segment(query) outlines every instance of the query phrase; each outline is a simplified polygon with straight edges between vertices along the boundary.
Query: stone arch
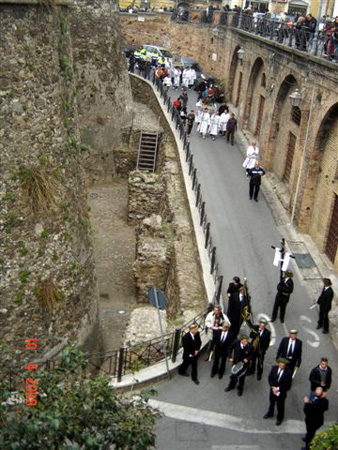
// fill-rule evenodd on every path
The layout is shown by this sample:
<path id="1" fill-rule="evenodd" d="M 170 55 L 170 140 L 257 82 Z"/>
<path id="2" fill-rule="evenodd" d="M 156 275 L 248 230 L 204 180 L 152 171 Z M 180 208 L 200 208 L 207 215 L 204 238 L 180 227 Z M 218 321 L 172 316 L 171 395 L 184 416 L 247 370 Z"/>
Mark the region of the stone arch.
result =
<path id="1" fill-rule="evenodd" d="M 274 106 L 270 126 L 268 141 L 265 151 L 264 158 L 264 164 L 269 170 L 273 170 L 280 179 L 282 179 L 285 165 L 285 150 L 282 152 L 278 152 L 278 157 L 276 159 L 276 149 L 280 142 L 285 141 L 289 142 L 289 133 L 293 132 L 298 138 L 299 132 L 296 125 L 292 123 L 290 119 L 291 115 L 291 106 L 288 97 L 297 88 L 299 88 L 299 84 L 294 75 L 290 74 L 283 78 L 283 80 L 279 87 Z"/>
<path id="2" fill-rule="evenodd" d="M 227 99 L 233 103 L 235 103 L 234 98 L 235 98 L 235 94 L 234 90 L 235 84 L 236 74 L 238 66 L 239 61 L 237 51 L 241 48 L 240 45 L 237 45 L 234 50 L 232 55 L 229 72 L 227 92 Z"/>
<path id="3" fill-rule="evenodd" d="M 327 253 L 326 249 L 335 201 L 338 194 L 338 162 L 337 153 L 338 131 L 338 101 L 327 110 L 327 111 L 321 122 L 316 135 L 312 152 L 304 191 L 299 224 L 300 228 L 310 234 L 319 248 L 323 253 Z M 338 265 L 338 258 L 337 253 L 335 258 L 328 254 L 332 262 Z"/>
<path id="4" fill-rule="evenodd" d="M 246 98 L 244 109 L 244 114 L 243 123 L 244 127 L 249 129 L 252 133 L 256 134 L 255 131 L 257 119 L 257 107 L 254 109 L 253 104 L 256 96 L 255 94 L 261 95 L 257 91 L 262 90 L 261 85 L 261 78 L 264 71 L 264 63 L 262 58 L 258 57 L 255 61 L 252 67 L 248 83 Z M 255 117 L 251 117 L 251 113 L 255 113 L 252 115 Z"/>

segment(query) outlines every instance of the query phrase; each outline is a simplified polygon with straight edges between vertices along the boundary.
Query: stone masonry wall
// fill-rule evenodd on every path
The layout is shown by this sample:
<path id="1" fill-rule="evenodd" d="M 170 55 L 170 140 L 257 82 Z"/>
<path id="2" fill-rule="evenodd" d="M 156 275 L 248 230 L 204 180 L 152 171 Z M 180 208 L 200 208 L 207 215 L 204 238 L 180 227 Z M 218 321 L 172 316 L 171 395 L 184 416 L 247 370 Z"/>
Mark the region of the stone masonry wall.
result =
<path id="1" fill-rule="evenodd" d="M 129 80 L 124 71 L 124 61 L 119 51 L 118 32 L 118 16 L 114 13 L 107 15 L 109 2 L 74 2 L 72 11 L 67 5 L 50 8 L 35 4 L 10 4 L 0 0 L 0 20 L 1 34 L 0 43 L 1 63 L 0 86 L 0 200 L 2 207 L 0 211 L 1 284 L 0 301 L 0 325 L 2 342 L 10 346 L 15 345 L 17 352 L 24 351 L 23 342 L 25 338 L 37 338 L 42 353 L 67 340 L 74 341 L 89 351 L 100 346 L 97 299 L 98 295 L 89 224 L 86 196 L 84 163 L 99 166 L 100 147 L 104 155 L 111 150 L 110 134 L 127 120 L 128 112 L 118 100 L 123 97 L 125 103 L 130 99 Z M 99 33 L 101 40 L 95 43 L 91 31 L 105 18 Z M 86 98 L 86 91 L 94 95 Z M 113 138 L 119 139 L 116 130 Z"/>
<path id="2" fill-rule="evenodd" d="M 128 139 L 124 139 L 131 126 L 132 114 L 132 101 L 129 80 L 120 35 L 120 26 L 117 2 L 105 0 L 73 0 L 71 8 L 72 18 L 69 31 L 72 39 L 74 68 L 78 109 L 78 122 L 81 141 L 88 146 L 88 151 L 84 153 L 84 163 L 89 183 L 97 181 L 110 181 L 115 173 L 114 151 L 121 147 L 128 151 Z"/>

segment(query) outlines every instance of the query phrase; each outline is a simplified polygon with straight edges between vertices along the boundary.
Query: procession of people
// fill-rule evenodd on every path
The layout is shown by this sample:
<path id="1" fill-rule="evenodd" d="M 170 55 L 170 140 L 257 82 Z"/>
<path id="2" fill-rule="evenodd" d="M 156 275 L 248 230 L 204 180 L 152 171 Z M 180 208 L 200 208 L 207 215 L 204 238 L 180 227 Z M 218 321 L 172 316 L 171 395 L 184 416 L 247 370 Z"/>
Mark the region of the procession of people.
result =
<path id="1" fill-rule="evenodd" d="M 215 305 L 205 319 L 205 331 L 208 342 L 205 349 L 202 348 L 202 340 L 200 334 L 203 328 L 196 324 L 192 324 L 182 338 L 183 352 L 183 361 L 178 371 L 181 376 L 190 377 L 196 385 L 200 385 L 198 374 L 198 361 L 202 350 L 206 364 L 210 363 L 210 377 L 221 379 L 227 374 L 228 382 L 223 389 L 231 397 L 231 391 L 236 390 L 238 397 L 245 396 L 245 386 L 251 383 L 250 376 L 256 375 L 257 382 L 261 380 L 265 371 L 269 387 L 266 412 L 261 414 L 263 419 L 271 419 L 277 410 L 275 425 L 279 426 L 283 423 L 288 392 L 292 389 L 293 381 L 301 367 L 303 346 L 298 330 L 290 329 L 288 335 L 282 338 L 277 347 L 274 365 L 265 369 L 265 357 L 271 350 L 271 332 L 269 325 L 277 320 L 279 314 L 280 323 L 284 323 L 287 307 L 294 289 L 293 273 L 286 269 L 278 285 L 269 321 L 262 317 L 254 324 L 252 313 L 251 301 L 247 286 L 242 284 L 238 276 L 234 277 L 227 290 L 228 300 L 226 314 L 220 305 Z M 237 118 L 224 101 L 221 105 L 215 102 L 215 92 L 212 85 L 204 82 L 196 87 L 198 96 L 195 108 L 188 111 L 189 90 L 193 87 L 188 71 L 184 72 L 178 67 L 169 68 L 165 67 L 155 73 L 169 90 L 170 86 L 179 93 L 173 102 L 174 109 L 178 112 L 184 124 L 188 139 L 194 131 L 204 139 L 210 138 L 211 142 L 224 137 L 223 142 L 234 145 L 234 139 L 237 128 Z M 327 393 L 332 383 L 332 370 L 329 366 L 327 357 L 323 354 L 319 364 L 312 369 L 309 378 L 310 384 L 308 394 L 303 398 L 306 429 L 306 434 L 303 439 L 306 450 L 310 449 L 311 442 L 316 432 L 324 424 L 324 414 L 329 408 Z M 246 150 L 246 157 L 243 163 L 245 174 L 249 181 L 249 199 L 257 202 L 262 178 L 266 172 L 260 164 L 260 151 L 254 139 Z M 323 335 L 329 332 L 329 313 L 332 307 L 333 293 L 331 279 L 324 278 L 322 291 L 317 301 L 319 308 L 317 330 L 322 329 Z"/>
<path id="2" fill-rule="evenodd" d="M 205 319 L 205 330 L 208 340 L 205 352 L 204 361 L 211 363 L 210 377 L 222 379 L 227 370 L 227 362 L 230 367 L 228 371 L 228 383 L 224 389 L 226 393 L 236 389 L 239 397 L 243 396 L 247 377 L 255 374 L 258 381 L 262 379 L 266 353 L 270 351 L 271 339 L 271 332 L 268 325 L 276 320 L 278 309 L 281 308 L 281 322 L 284 323 L 285 309 L 294 288 L 292 271 L 286 271 L 277 286 L 277 293 L 273 310 L 272 317 L 268 320 L 260 317 L 257 324 L 253 324 L 251 304 L 251 300 L 246 283 L 242 284 L 239 277 L 235 276 L 229 284 L 227 291 L 227 313 L 223 312 L 221 305 L 215 304 Z M 276 348 L 275 363 L 270 369 L 267 378 L 269 386 L 268 408 L 262 419 L 274 418 L 275 408 L 277 412 L 275 425 L 279 426 L 283 423 L 285 415 L 285 405 L 288 393 L 292 389 L 293 380 L 301 366 L 303 345 L 302 341 L 298 336 L 299 332 L 295 329 L 291 329 L 288 336 L 283 337 Z M 304 449 L 309 450 L 311 442 L 316 432 L 324 424 L 324 414 L 329 408 L 327 394 L 332 382 L 332 370 L 329 366 L 327 357 L 323 356 L 319 364 L 312 369 L 309 375 L 310 384 L 308 394 L 304 398 L 304 408 L 306 431 L 306 435 L 302 438 L 305 443 Z M 201 339 L 197 324 L 193 324 L 183 338 L 183 362 L 179 369 L 179 375 L 189 376 L 187 372 L 188 365 L 192 366 L 191 377 L 194 382 L 199 385 L 197 360 L 201 349 Z M 317 329 L 321 328 L 324 322 L 323 303 L 325 314 L 325 326 L 323 333 L 329 328 L 327 313 L 330 309 L 333 295 L 330 279 L 325 277 L 323 290 L 317 301 L 319 306 L 319 319 Z"/>

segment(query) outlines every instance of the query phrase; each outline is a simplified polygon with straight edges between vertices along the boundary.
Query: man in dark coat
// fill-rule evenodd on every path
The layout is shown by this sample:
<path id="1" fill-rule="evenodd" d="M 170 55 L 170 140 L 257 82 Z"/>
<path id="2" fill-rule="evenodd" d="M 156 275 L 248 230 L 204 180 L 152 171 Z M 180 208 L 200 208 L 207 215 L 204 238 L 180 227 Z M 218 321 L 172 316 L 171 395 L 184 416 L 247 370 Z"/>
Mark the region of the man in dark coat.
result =
<path id="1" fill-rule="evenodd" d="M 264 419 L 272 418 L 274 413 L 275 403 L 277 406 L 277 418 L 276 425 L 279 426 L 282 422 L 284 418 L 285 400 L 287 396 L 287 392 L 290 388 L 292 379 L 292 374 L 286 366 L 288 362 L 285 358 L 278 358 L 277 361 L 277 365 L 273 366 L 271 370 L 268 379 L 270 387 L 269 403 L 270 401 L 268 412 L 264 415 Z"/>
<path id="2" fill-rule="evenodd" d="M 197 361 L 199 353 L 201 346 L 201 340 L 197 325 L 192 323 L 189 328 L 189 332 L 184 335 L 182 339 L 183 351 L 183 362 L 178 371 L 179 374 L 183 376 L 190 376 L 185 372 L 191 363 L 191 367 L 192 365 L 191 377 L 195 384 L 199 385 L 200 384 L 197 377 Z"/>
<path id="3" fill-rule="evenodd" d="M 260 188 L 261 182 L 261 178 L 265 175 L 265 171 L 260 165 L 260 163 L 257 159 L 255 162 L 255 167 L 252 167 L 254 168 L 248 170 L 247 174 L 250 180 L 249 183 L 249 197 L 251 201 L 253 197 L 256 202 L 258 202 L 258 196 Z"/>
<path id="4" fill-rule="evenodd" d="M 222 329 L 216 331 L 215 334 L 214 357 L 214 361 L 211 372 L 211 378 L 213 378 L 217 373 L 220 380 L 223 376 L 225 371 L 226 361 L 229 355 L 229 347 L 233 341 L 233 337 L 229 329 L 229 325 L 227 322 L 223 322 Z"/>
<path id="5" fill-rule="evenodd" d="M 239 292 L 239 290 L 243 285 L 240 280 L 240 279 L 238 276 L 234 276 L 232 282 L 230 282 L 227 290 L 227 294 L 228 298 L 231 298 L 235 293 Z"/>
<path id="6" fill-rule="evenodd" d="M 194 110 L 190 110 L 192 111 L 188 114 L 186 122 L 187 124 L 187 132 L 186 130 L 188 137 L 189 135 L 190 137 L 193 126 L 193 125 L 195 121 L 195 115 Z"/>
<path id="7" fill-rule="evenodd" d="M 243 363 L 243 367 L 237 372 L 232 371 L 232 375 L 230 377 L 230 381 L 228 386 L 225 390 L 225 392 L 228 392 L 235 388 L 238 382 L 237 392 L 238 390 L 238 396 L 242 396 L 246 374 L 250 366 L 252 358 L 252 347 L 249 343 L 249 339 L 247 335 L 242 335 L 240 340 L 236 340 L 231 346 L 229 350 L 229 355 L 234 355 L 230 359 L 235 367 L 239 363 Z"/>
<path id="8" fill-rule="evenodd" d="M 246 307 L 249 313 L 251 310 L 250 304 L 250 300 L 246 294 L 244 287 L 240 287 L 239 292 L 233 294 L 229 299 L 227 314 L 231 324 L 231 330 L 234 337 L 236 337 L 238 334 L 243 321 L 243 312 Z"/>
<path id="9" fill-rule="evenodd" d="M 298 330 L 290 330 L 289 337 L 284 337 L 281 341 L 278 349 L 276 358 L 285 358 L 288 362 L 288 368 L 293 375 L 295 367 L 299 368 L 301 364 L 302 352 L 302 341 L 297 338 Z"/>
<path id="10" fill-rule="evenodd" d="M 250 335 L 251 340 L 252 338 L 253 356 L 252 362 L 249 374 L 255 374 L 256 362 L 257 360 L 257 380 L 261 380 L 262 376 L 265 354 L 269 347 L 271 338 L 271 332 L 266 328 L 267 322 L 265 319 L 260 319 L 258 325 L 254 325 Z"/>
<path id="11" fill-rule="evenodd" d="M 302 449 L 310 450 L 310 444 L 316 432 L 324 423 L 324 412 L 328 410 L 329 406 L 329 403 L 326 397 L 326 394 L 321 387 L 317 387 L 315 391 L 315 396 L 313 400 L 311 400 L 307 397 L 304 398 L 304 407 L 306 430 L 306 435 L 304 439 L 306 447 Z"/>
<path id="12" fill-rule="evenodd" d="M 322 357 L 319 365 L 312 369 L 309 378 L 311 385 L 310 401 L 314 398 L 317 387 L 321 387 L 325 393 L 330 388 L 332 381 L 332 369 L 328 365 L 328 358 Z"/>
<path id="13" fill-rule="evenodd" d="M 235 114 L 232 113 L 230 118 L 227 123 L 226 128 L 226 138 L 228 143 L 230 139 L 230 141 L 232 146 L 234 145 L 234 135 L 237 129 L 237 119 L 235 118 Z"/>
<path id="14" fill-rule="evenodd" d="M 271 318 L 271 322 L 274 322 L 277 317 L 279 307 L 280 309 L 280 319 L 281 323 L 284 323 L 284 320 L 287 303 L 289 302 L 290 296 L 294 288 L 294 284 L 292 278 L 294 274 L 290 271 L 286 271 L 284 276 L 282 280 L 277 286 L 277 292 Z"/>
<path id="15" fill-rule="evenodd" d="M 316 303 L 319 305 L 319 318 L 318 322 L 317 329 L 323 328 L 323 334 L 327 334 L 329 330 L 329 318 L 328 316 L 332 306 L 332 302 L 334 294 L 331 285 L 331 280 L 327 278 L 323 279 L 324 286 L 322 291 Z"/>

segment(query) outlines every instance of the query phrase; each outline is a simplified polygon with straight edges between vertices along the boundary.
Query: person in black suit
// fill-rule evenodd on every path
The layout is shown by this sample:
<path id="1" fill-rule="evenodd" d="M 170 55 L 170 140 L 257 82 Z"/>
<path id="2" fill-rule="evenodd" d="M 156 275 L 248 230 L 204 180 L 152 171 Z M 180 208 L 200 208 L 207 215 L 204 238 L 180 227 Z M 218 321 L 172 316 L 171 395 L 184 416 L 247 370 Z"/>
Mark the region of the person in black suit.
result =
<path id="1" fill-rule="evenodd" d="M 237 392 L 238 390 L 238 396 L 242 396 L 246 374 L 246 373 L 250 366 L 252 358 L 252 347 L 249 343 L 249 339 L 247 335 L 242 335 L 240 340 L 236 340 L 229 348 L 229 355 L 234 355 L 228 359 L 233 362 L 233 366 L 239 363 L 243 363 L 243 367 L 240 371 L 236 373 L 232 373 L 229 384 L 227 388 L 225 388 L 225 392 L 228 392 L 235 388 L 238 382 Z"/>
<path id="2" fill-rule="evenodd" d="M 189 332 L 184 335 L 182 339 L 183 351 L 183 362 L 179 369 L 178 373 L 183 376 L 190 376 L 185 372 L 191 363 L 191 367 L 192 365 L 191 377 L 195 384 L 199 385 L 200 384 L 197 377 L 197 362 L 199 351 L 201 347 L 201 340 L 197 325 L 192 323 L 189 328 Z"/>
<path id="3" fill-rule="evenodd" d="M 251 311 L 250 300 L 246 294 L 244 287 L 240 287 L 239 292 L 233 294 L 229 299 L 227 314 L 229 321 L 230 319 L 232 333 L 235 338 L 238 334 L 243 321 L 243 317 L 242 314 L 245 308 L 247 308 L 249 313 Z"/>
<path id="4" fill-rule="evenodd" d="M 284 323 L 284 320 L 286 308 L 294 288 L 294 284 L 292 278 L 294 274 L 290 271 L 285 272 L 285 276 L 281 282 L 277 286 L 277 292 L 275 300 L 271 318 L 271 322 L 273 322 L 277 319 L 278 309 L 280 309 L 280 319 L 281 323 Z"/>
<path id="5" fill-rule="evenodd" d="M 250 334 L 250 338 L 252 339 L 253 354 L 252 362 L 249 374 L 254 374 L 256 367 L 256 360 L 257 362 L 257 380 L 261 380 L 262 377 L 265 354 L 269 347 L 271 338 L 271 332 L 266 328 L 267 322 L 265 319 L 260 319 L 258 325 L 254 325 L 252 330 Z"/>
<path id="6" fill-rule="evenodd" d="M 223 376 L 225 371 L 226 361 L 229 355 L 229 347 L 233 341 L 232 333 L 229 330 L 230 326 L 227 322 L 223 322 L 221 329 L 215 332 L 214 360 L 211 372 L 211 378 L 213 378 L 217 373 L 220 380 Z"/>
<path id="7" fill-rule="evenodd" d="M 317 387 L 321 387 L 325 393 L 330 388 L 332 381 L 332 369 L 328 365 L 328 358 L 322 357 L 319 365 L 312 369 L 309 378 L 311 385 L 310 401 L 314 398 Z"/>
<path id="8" fill-rule="evenodd" d="M 299 368 L 301 364 L 302 352 L 302 341 L 297 338 L 298 330 L 290 330 L 289 337 L 284 337 L 281 341 L 278 349 L 276 358 L 284 358 L 289 361 L 288 368 L 291 372 L 293 374 L 295 367 Z"/>
<path id="9" fill-rule="evenodd" d="M 273 366 L 270 372 L 268 379 L 269 384 L 271 389 L 270 388 L 269 402 L 270 402 L 268 411 L 263 418 L 266 419 L 273 417 L 274 412 L 275 404 L 277 405 L 277 416 L 276 425 L 279 426 L 282 422 L 284 418 L 285 400 L 287 396 L 287 392 L 290 388 L 292 379 L 292 375 L 290 371 L 286 366 L 288 362 L 285 358 L 278 358 L 277 361 L 277 365 Z"/>
<path id="10" fill-rule="evenodd" d="M 306 436 L 302 439 L 306 442 L 306 447 L 302 449 L 310 450 L 310 444 L 316 432 L 324 423 L 324 412 L 328 410 L 329 406 L 329 403 L 326 397 L 326 394 L 321 387 L 317 387 L 315 391 L 315 396 L 312 401 L 307 397 L 304 398 L 304 407 L 306 430 Z"/>
<path id="11" fill-rule="evenodd" d="M 238 293 L 240 288 L 244 285 L 241 282 L 239 277 L 234 275 L 233 280 L 229 285 L 227 290 L 227 294 L 228 298 L 231 298 L 233 294 Z"/>
<path id="12" fill-rule="evenodd" d="M 316 329 L 323 327 L 323 334 L 327 334 L 329 330 L 329 318 L 328 316 L 332 306 L 332 302 L 334 294 L 331 286 L 332 284 L 330 279 L 324 278 L 323 280 L 324 286 L 322 291 L 316 303 L 319 305 L 319 317 L 318 324 Z"/>

